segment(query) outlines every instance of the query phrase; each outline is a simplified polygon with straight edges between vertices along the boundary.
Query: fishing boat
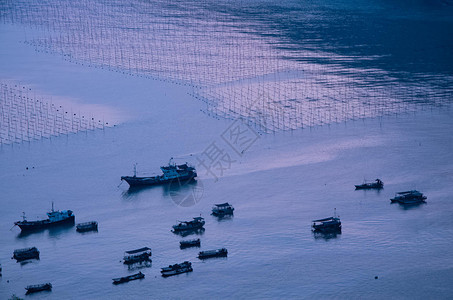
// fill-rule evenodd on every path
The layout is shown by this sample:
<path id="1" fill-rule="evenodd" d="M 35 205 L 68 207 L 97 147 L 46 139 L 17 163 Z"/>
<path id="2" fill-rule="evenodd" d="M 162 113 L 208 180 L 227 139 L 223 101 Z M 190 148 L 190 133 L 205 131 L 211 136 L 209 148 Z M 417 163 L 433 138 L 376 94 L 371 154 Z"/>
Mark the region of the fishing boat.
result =
<path id="1" fill-rule="evenodd" d="M 134 250 L 126 251 L 124 256 L 123 258 L 124 264 L 132 264 L 144 261 L 151 261 L 150 256 L 151 258 L 152 253 L 151 249 L 147 247 L 145 247 L 138 249 Z"/>
<path id="2" fill-rule="evenodd" d="M 37 292 L 44 291 L 48 290 L 48 291 L 52 290 L 52 284 L 50 283 L 43 283 L 45 284 L 30 285 L 25 288 L 27 290 L 26 294 L 36 293 Z"/>
<path id="3" fill-rule="evenodd" d="M 194 247 L 200 247 L 201 244 L 200 239 L 193 239 L 195 240 L 190 240 L 180 241 L 180 247 L 181 249 L 185 248 Z"/>
<path id="4" fill-rule="evenodd" d="M 384 183 L 379 179 L 377 179 L 373 182 L 366 182 L 366 180 L 363 184 L 359 185 L 355 185 L 355 189 L 357 190 L 364 189 L 382 189 L 384 185 Z"/>
<path id="5" fill-rule="evenodd" d="M 200 251 L 198 257 L 200 259 L 204 259 L 216 257 L 226 257 L 228 253 L 227 249 L 226 248 L 222 248 L 220 249 L 204 251 Z"/>
<path id="6" fill-rule="evenodd" d="M 334 211 L 334 215 L 335 216 L 322 219 L 315 220 L 311 221 L 313 222 L 312 227 L 314 232 L 328 233 L 333 232 L 341 232 L 341 223 L 340 218 L 336 216 L 336 210 Z"/>
<path id="7" fill-rule="evenodd" d="M 71 210 L 64 210 L 62 211 L 54 210 L 54 205 L 52 201 L 52 208 L 50 212 L 47 211 L 48 219 L 33 221 L 27 221 L 24 212 L 23 216 L 23 220 L 15 222 L 14 224 L 20 227 L 22 231 L 32 231 L 44 229 L 63 225 L 70 224 L 74 224 L 75 220 L 75 216 Z"/>
<path id="8" fill-rule="evenodd" d="M 395 197 L 390 199 L 392 203 L 397 202 L 401 204 L 416 204 L 424 202 L 428 198 L 422 194 L 424 193 L 422 193 L 416 190 L 412 190 L 408 191 L 395 193 Z"/>
<path id="9" fill-rule="evenodd" d="M 39 251 L 36 247 L 28 247 L 30 248 L 26 248 L 18 249 L 14 250 L 12 259 L 16 259 L 18 262 L 21 261 L 31 259 L 39 259 L 40 252 Z"/>
<path id="10" fill-rule="evenodd" d="M 89 221 L 91 222 L 86 222 L 77 224 L 76 227 L 76 231 L 81 232 L 93 231 L 97 231 L 98 229 L 98 223 L 95 221 Z"/>
<path id="11" fill-rule="evenodd" d="M 217 216 L 222 216 L 229 215 L 233 214 L 234 209 L 232 205 L 228 203 L 223 203 L 221 204 L 215 204 L 212 209 L 212 215 Z"/>
<path id="12" fill-rule="evenodd" d="M 183 261 L 185 262 L 178 264 L 170 265 L 167 267 L 161 268 L 161 274 L 163 277 L 167 277 L 184 273 L 192 272 L 193 271 L 191 262 L 187 261 Z"/>
<path id="13" fill-rule="evenodd" d="M 142 273 L 140 272 L 135 274 L 123 277 L 111 279 L 113 280 L 113 284 L 115 284 L 115 285 L 127 282 L 134 280 L 142 279 L 146 276 Z"/>
<path id="14" fill-rule="evenodd" d="M 173 232 L 177 232 L 195 230 L 202 229 L 205 223 L 204 218 L 200 217 L 196 217 L 191 221 L 179 221 L 179 224 L 171 226 L 173 227 Z"/>
<path id="15" fill-rule="evenodd" d="M 138 187 L 158 185 L 168 183 L 174 182 L 174 180 L 178 180 L 184 182 L 188 182 L 194 179 L 197 175 L 195 167 L 191 166 L 186 162 L 185 164 L 177 165 L 176 163 L 172 163 L 172 158 L 167 166 L 161 166 L 160 168 L 163 174 L 161 175 L 149 177 L 137 177 L 136 172 L 136 165 L 134 165 L 134 176 L 122 176 L 120 180 L 125 181 L 132 187 Z"/>

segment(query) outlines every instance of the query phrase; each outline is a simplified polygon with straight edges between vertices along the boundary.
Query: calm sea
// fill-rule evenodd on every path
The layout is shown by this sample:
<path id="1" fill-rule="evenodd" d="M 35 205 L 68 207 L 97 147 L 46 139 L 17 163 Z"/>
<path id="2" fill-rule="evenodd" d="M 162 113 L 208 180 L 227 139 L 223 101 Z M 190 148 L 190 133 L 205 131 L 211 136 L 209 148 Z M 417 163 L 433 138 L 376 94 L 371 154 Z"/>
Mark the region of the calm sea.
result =
<path id="1" fill-rule="evenodd" d="M 56 98 L 70 99 L 73 105 L 100 104 L 128 116 L 116 127 L 0 146 L 0 260 L 3 270 L 0 280 L 0 298 L 5 299 L 14 294 L 23 298 L 26 285 L 51 282 L 54 290 L 25 297 L 32 299 L 123 299 L 250 298 L 257 299 L 394 298 L 445 299 L 453 297 L 453 237 L 452 212 L 453 148 L 452 87 L 453 5 L 450 1 L 152 1 L 45 1 L 5 1 L 1 7 L 0 49 L 1 57 L 0 79 L 30 86 Z M 329 110 L 319 110 L 318 121 L 325 125 L 265 134 L 256 123 L 247 128 L 254 141 L 242 152 L 227 138 L 236 121 L 221 118 L 223 110 L 206 111 L 206 103 L 191 96 L 195 92 L 206 97 L 216 95 L 230 104 L 248 101 L 263 91 L 286 98 L 279 83 L 287 80 L 282 71 L 297 72 L 292 79 L 312 78 L 296 91 L 318 91 L 327 99 L 330 82 L 341 86 L 342 78 L 354 80 L 354 87 L 334 95 L 345 103 L 350 92 L 364 96 L 350 101 L 370 118 L 361 119 L 353 112 L 342 110 L 342 122 L 326 121 Z M 196 164 L 199 176 L 197 183 L 179 188 L 164 186 L 132 191 L 119 177 L 132 174 L 134 162 L 140 175 L 156 173 L 171 158 Z M 79 234 L 73 226 L 24 235 L 13 224 L 25 212 L 30 220 L 45 216 L 54 201 L 56 209 L 73 209 L 77 222 L 98 220 L 99 232 Z M 204 233 L 185 238 L 201 238 L 201 248 L 178 249 L 181 237 L 170 232 L 172 224 L 201 215 L 207 220 Z M 198 161 L 212 145 L 217 145 L 229 159 L 217 181 Z M 311 233 L 311 220 L 332 216 L 335 210 L 342 220 L 343 232 L 335 236 L 321 236 Z M 124 251 L 147 246 L 153 249 L 152 264 L 129 268 L 121 262 Z M 418 189 L 428 196 L 427 203 L 406 208 L 389 202 L 396 192 Z M 235 80 L 252 83 L 268 73 L 275 85 L 262 83 L 246 97 L 227 86 Z M 159 268 L 186 260 L 192 261 L 194 272 L 162 279 Z M 10 259 L 14 249 L 34 246 L 41 251 L 40 259 L 21 264 Z M 234 217 L 220 220 L 210 215 L 212 204 L 229 202 L 235 206 Z M 393 85 L 389 106 L 380 92 L 379 105 L 370 105 L 362 91 L 371 92 Z M 386 185 L 382 191 L 354 191 L 354 184 L 380 177 Z M 227 247 L 229 257 L 202 261 L 196 258 L 199 251 Z M 145 273 L 145 279 L 114 286 L 111 279 L 139 272 Z M 135 47 L 122 46 L 114 32 L 119 32 Z M 223 38 L 234 42 L 227 50 L 219 47 Z M 193 36 L 174 32 L 184 24 Z M 209 35 L 199 33 L 204 24 Z M 111 31 L 112 24 L 124 26 Z M 106 39 L 112 44 L 95 43 Z M 226 83 L 227 90 L 216 89 Z"/>

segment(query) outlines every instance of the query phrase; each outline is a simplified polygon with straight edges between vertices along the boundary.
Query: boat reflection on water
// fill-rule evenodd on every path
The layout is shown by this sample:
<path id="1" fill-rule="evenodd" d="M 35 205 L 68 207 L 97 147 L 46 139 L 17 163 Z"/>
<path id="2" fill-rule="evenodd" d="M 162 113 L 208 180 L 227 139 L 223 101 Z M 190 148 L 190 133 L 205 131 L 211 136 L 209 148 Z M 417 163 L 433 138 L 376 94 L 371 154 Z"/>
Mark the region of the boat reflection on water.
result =
<path id="1" fill-rule="evenodd" d="M 233 220 L 234 216 L 233 214 L 228 214 L 224 215 L 220 215 L 214 216 L 214 215 L 212 216 L 216 218 L 218 222 L 231 221 Z"/>
<path id="2" fill-rule="evenodd" d="M 147 268 L 151 268 L 152 266 L 152 261 L 141 261 L 143 262 L 132 263 L 134 264 L 129 264 L 128 263 L 127 268 L 129 271 L 142 269 Z"/>
<path id="3" fill-rule="evenodd" d="M 62 224 L 57 227 L 52 227 L 52 228 L 36 230 L 28 231 L 22 231 L 18 234 L 16 238 L 19 239 L 23 239 L 28 237 L 29 236 L 33 235 L 35 236 L 40 234 L 43 235 L 47 232 L 49 237 L 56 237 L 60 235 L 65 232 L 72 232 L 72 228 L 74 227 L 74 223 L 65 223 L 67 224 Z"/>
<path id="4" fill-rule="evenodd" d="M 337 232 L 313 232 L 313 235 L 316 240 L 323 239 L 327 241 L 327 240 L 334 239 L 341 236 L 341 231 Z"/>
<path id="5" fill-rule="evenodd" d="M 393 202 L 392 201 L 391 205 L 398 205 L 399 208 L 403 210 L 410 210 L 419 208 L 426 205 L 428 204 L 425 202 L 412 203 L 408 204 L 404 204 Z"/>

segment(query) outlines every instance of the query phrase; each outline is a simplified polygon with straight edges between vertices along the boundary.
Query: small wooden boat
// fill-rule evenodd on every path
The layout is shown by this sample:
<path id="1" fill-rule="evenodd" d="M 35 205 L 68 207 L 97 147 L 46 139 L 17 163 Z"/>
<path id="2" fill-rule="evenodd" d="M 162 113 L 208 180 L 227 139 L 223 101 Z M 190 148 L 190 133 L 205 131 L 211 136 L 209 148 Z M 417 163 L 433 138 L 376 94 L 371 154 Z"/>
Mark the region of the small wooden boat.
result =
<path id="1" fill-rule="evenodd" d="M 39 259 L 39 257 L 40 253 L 36 247 L 28 247 L 30 248 L 26 248 L 18 249 L 14 250 L 12 259 L 16 259 L 18 262 L 21 261 L 31 259 Z"/>
<path id="2" fill-rule="evenodd" d="M 115 285 L 127 282 L 134 280 L 142 279 L 146 276 L 142 273 L 140 272 L 135 274 L 123 277 L 111 279 L 113 280 L 113 284 L 115 284 Z"/>
<path id="3" fill-rule="evenodd" d="M 412 190 L 410 191 L 400 192 L 396 194 L 394 198 L 390 199 L 392 203 L 397 202 L 401 204 L 417 204 L 425 202 L 427 198 L 427 197 L 423 195 L 424 194 L 416 190 Z"/>
<path id="4" fill-rule="evenodd" d="M 313 222 L 312 227 L 314 232 L 330 233 L 335 232 L 341 232 L 341 223 L 340 218 L 336 216 L 336 210 L 335 208 L 334 216 L 332 217 L 321 219 L 311 221 Z"/>
<path id="5" fill-rule="evenodd" d="M 198 247 L 200 247 L 201 244 L 200 239 L 193 239 L 195 240 L 190 240 L 180 241 L 180 248 Z"/>
<path id="6" fill-rule="evenodd" d="M 45 284 L 31 285 L 27 286 L 25 289 L 27 290 L 26 294 L 29 294 L 38 292 L 48 290 L 49 292 L 52 288 L 52 284 L 50 283 L 43 283 Z"/>
<path id="7" fill-rule="evenodd" d="M 97 231 L 98 229 L 98 223 L 95 221 L 89 221 L 91 222 L 80 223 L 76 225 L 76 231 L 81 232 L 93 231 Z"/>
<path id="8" fill-rule="evenodd" d="M 226 248 L 220 248 L 222 249 L 203 251 L 199 252 L 198 258 L 200 259 L 204 259 L 216 257 L 223 257 L 227 256 L 228 252 Z"/>
<path id="9" fill-rule="evenodd" d="M 146 261 L 150 261 L 150 257 L 152 256 L 152 252 L 150 248 L 146 247 L 145 247 L 138 249 L 134 250 L 126 251 L 124 257 L 123 256 L 124 264 L 133 264 L 139 262 Z"/>
<path id="10" fill-rule="evenodd" d="M 228 215 L 232 215 L 234 210 L 233 206 L 231 204 L 227 203 L 223 203 L 221 204 L 215 204 L 213 208 L 212 209 L 212 215 L 221 217 L 222 216 Z"/>
<path id="11" fill-rule="evenodd" d="M 161 274 L 163 277 L 167 277 L 184 273 L 192 272 L 193 271 L 192 267 L 191 262 L 187 261 L 184 261 L 183 263 L 171 265 L 167 267 L 161 268 Z"/>
<path id="12" fill-rule="evenodd" d="M 382 189 L 384 184 L 380 179 L 377 179 L 373 182 L 364 182 L 363 184 L 359 185 L 355 185 L 355 189 L 357 190 L 362 189 Z"/>

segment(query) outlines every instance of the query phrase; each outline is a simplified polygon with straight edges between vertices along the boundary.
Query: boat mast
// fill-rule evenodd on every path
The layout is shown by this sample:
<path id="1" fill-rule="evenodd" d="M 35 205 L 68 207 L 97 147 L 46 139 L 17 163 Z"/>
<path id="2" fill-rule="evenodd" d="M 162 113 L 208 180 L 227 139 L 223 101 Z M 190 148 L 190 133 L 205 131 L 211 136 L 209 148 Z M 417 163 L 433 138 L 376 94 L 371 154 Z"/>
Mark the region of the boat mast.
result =
<path id="1" fill-rule="evenodd" d="M 134 166 L 134 177 L 136 177 L 136 169 L 137 163 L 135 163 Z"/>
<path id="2" fill-rule="evenodd" d="M 52 200 L 52 210 L 50 211 L 54 212 L 54 202 Z"/>

